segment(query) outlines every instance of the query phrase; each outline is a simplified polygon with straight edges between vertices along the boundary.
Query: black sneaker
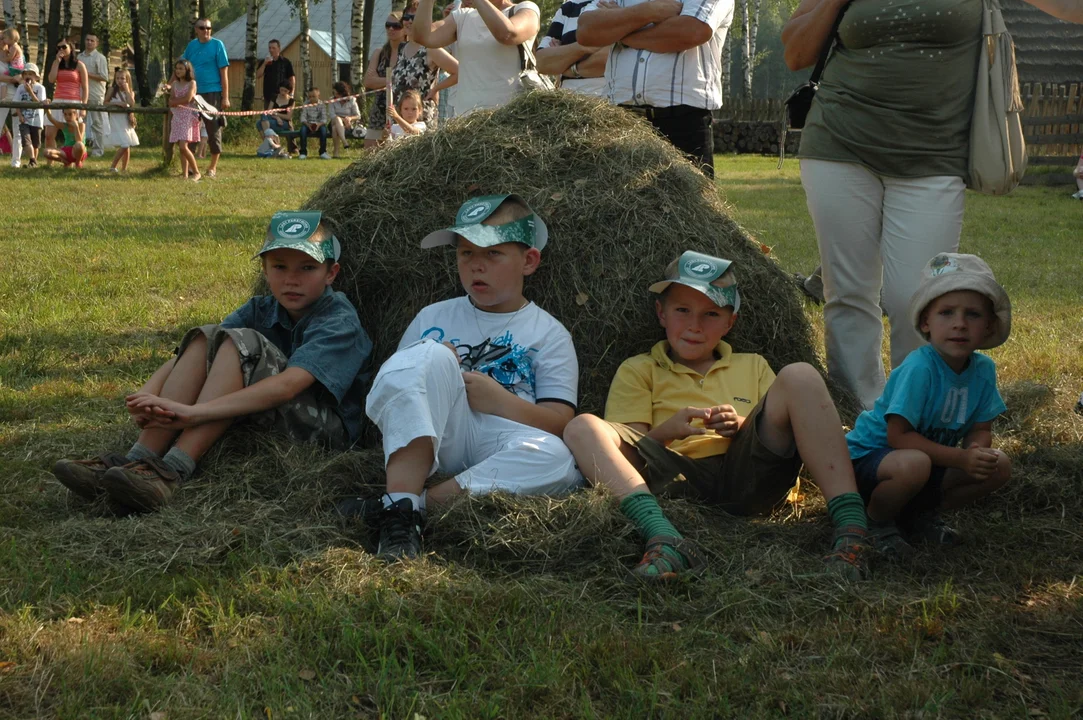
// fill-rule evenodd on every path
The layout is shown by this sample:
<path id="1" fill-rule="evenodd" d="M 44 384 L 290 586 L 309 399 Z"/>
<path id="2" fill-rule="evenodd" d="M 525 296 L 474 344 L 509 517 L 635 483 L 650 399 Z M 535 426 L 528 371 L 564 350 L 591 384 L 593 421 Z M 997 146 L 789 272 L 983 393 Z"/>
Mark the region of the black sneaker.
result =
<path id="1" fill-rule="evenodd" d="M 382 497 L 372 497 L 368 498 L 358 497 L 351 497 L 338 502 L 335 507 L 337 513 L 342 519 L 353 521 L 360 521 L 367 526 L 375 526 L 379 521 L 379 517 L 383 510 Z"/>
<path id="2" fill-rule="evenodd" d="M 946 546 L 954 546 L 961 545 L 964 541 L 963 536 L 956 530 L 946 524 L 938 511 L 933 510 L 917 516 L 908 530 L 908 540 L 912 543 L 921 543 Z"/>
<path id="3" fill-rule="evenodd" d="M 895 523 L 891 521 L 881 523 L 870 520 L 869 524 L 868 537 L 876 551 L 887 560 L 894 562 L 900 562 L 910 559 L 915 553 L 915 549 L 904 539 Z"/>
<path id="4" fill-rule="evenodd" d="M 421 551 L 421 533 L 424 522 L 424 516 L 420 511 L 414 510 L 411 499 L 403 498 L 382 509 L 379 516 L 379 538 L 377 557 L 387 562 L 419 558 Z"/>

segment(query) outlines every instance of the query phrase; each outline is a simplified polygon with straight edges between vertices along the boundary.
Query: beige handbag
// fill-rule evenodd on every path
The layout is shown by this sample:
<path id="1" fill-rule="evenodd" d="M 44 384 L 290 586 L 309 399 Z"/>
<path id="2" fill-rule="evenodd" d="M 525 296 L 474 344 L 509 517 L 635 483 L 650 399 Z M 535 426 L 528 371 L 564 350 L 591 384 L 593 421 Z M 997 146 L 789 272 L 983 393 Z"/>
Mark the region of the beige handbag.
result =
<path id="1" fill-rule="evenodd" d="M 987 194 L 998 195 L 1007 194 L 1020 183 L 1027 165 L 1027 156 L 1020 113 L 1023 109 L 1017 76 L 1013 42 L 1006 28 L 997 0 L 983 0 L 982 37 L 970 137 L 968 188 Z"/>

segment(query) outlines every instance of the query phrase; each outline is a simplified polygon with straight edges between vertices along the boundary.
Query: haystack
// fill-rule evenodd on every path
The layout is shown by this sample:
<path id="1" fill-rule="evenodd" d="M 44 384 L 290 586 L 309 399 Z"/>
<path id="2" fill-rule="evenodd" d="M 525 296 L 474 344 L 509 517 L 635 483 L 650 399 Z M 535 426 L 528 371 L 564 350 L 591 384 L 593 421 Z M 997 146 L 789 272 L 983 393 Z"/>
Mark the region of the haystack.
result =
<path id="1" fill-rule="evenodd" d="M 735 261 L 743 300 L 740 318 L 729 339 L 737 350 L 762 353 L 775 369 L 794 361 L 818 363 L 800 299 L 787 274 L 731 218 L 715 187 L 643 120 L 606 104 L 563 92 L 529 94 L 496 111 L 476 113 L 362 158 L 331 179 L 306 203 L 306 208 L 319 209 L 343 243 L 342 276 L 338 284 L 358 306 L 363 324 L 374 340 L 378 364 L 393 352 L 408 322 L 425 304 L 463 294 L 450 249 L 422 250 L 417 245 L 428 231 L 449 225 L 461 203 L 471 195 L 517 192 L 547 221 L 551 234 L 540 271 L 527 280 L 526 295 L 563 322 L 574 338 L 580 365 L 580 409 L 602 412 L 610 382 L 619 364 L 662 338 L 647 288 L 683 250 L 692 249 Z"/>

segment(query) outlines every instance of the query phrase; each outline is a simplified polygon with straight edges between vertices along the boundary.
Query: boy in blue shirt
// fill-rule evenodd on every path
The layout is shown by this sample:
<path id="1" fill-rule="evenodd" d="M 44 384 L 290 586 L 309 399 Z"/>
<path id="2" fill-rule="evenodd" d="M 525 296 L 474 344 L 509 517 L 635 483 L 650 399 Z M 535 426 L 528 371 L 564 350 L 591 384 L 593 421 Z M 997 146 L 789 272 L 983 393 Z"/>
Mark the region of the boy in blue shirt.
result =
<path id="1" fill-rule="evenodd" d="M 193 474 L 197 463 L 236 419 L 248 418 L 259 426 L 279 432 L 298 442 L 317 442 L 338 449 L 347 449 L 359 436 L 365 368 L 372 346 L 349 299 L 329 287 L 339 272 L 340 244 L 320 222 L 320 212 L 279 212 L 273 217 L 259 257 L 271 295 L 253 297 L 219 324 L 193 328 L 186 333 L 174 357 L 167 361 L 138 392 L 126 397 L 126 408 L 142 432 L 126 455 L 107 453 L 85 460 L 59 460 L 54 467 L 54 476 L 71 491 L 91 501 L 106 494 L 114 505 L 128 511 L 151 512 L 165 506 L 177 488 Z"/>
<path id="2" fill-rule="evenodd" d="M 884 554 L 898 558 L 910 555 L 914 550 L 899 532 L 900 525 L 911 541 L 957 544 L 961 537 L 941 520 L 938 510 L 965 506 L 1003 486 L 1010 480 L 1011 464 L 1005 453 L 991 448 L 991 422 L 1007 409 L 997 389 L 995 365 L 989 357 L 974 351 L 1003 345 L 1010 333 L 1011 313 L 1010 300 L 986 263 L 974 255 L 942 253 L 931 259 L 922 272 L 922 282 L 910 302 L 911 321 L 929 344 L 912 352 L 891 374 L 883 393 L 872 409 L 861 413 L 847 439 L 859 488 L 866 502 L 871 535 Z"/>

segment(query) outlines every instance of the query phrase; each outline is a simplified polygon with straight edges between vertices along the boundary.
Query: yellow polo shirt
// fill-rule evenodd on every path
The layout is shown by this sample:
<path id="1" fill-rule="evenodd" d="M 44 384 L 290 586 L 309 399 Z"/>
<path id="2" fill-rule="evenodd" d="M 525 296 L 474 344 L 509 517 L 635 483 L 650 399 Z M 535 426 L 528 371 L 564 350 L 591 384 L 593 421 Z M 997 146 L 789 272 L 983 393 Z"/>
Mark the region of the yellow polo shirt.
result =
<path id="1" fill-rule="evenodd" d="M 624 424 L 641 423 L 654 427 L 666 422 L 678 411 L 686 407 L 709 407 L 731 404 L 740 416 L 747 417 L 772 384 L 775 375 L 763 357 L 753 353 L 733 353 L 730 345 L 723 340 L 716 349 L 718 358 L 704 376 L 668 357 L 669 344 L 666 340 L 655 344 L 648 354 L 637 355 L 623 362 L 613 379 L 607 400 L 605 416 L 606 421 Z M 726 453 L 731 440 L 711 431 L 704 435 L 698 435 L 669 443 L 669 448 L 691 458 L 701 458 Z M 697 419 L 693 424 L 702 424 Z"/>

